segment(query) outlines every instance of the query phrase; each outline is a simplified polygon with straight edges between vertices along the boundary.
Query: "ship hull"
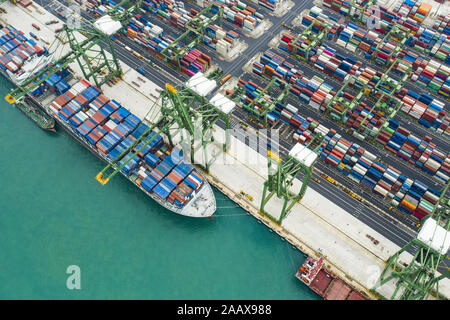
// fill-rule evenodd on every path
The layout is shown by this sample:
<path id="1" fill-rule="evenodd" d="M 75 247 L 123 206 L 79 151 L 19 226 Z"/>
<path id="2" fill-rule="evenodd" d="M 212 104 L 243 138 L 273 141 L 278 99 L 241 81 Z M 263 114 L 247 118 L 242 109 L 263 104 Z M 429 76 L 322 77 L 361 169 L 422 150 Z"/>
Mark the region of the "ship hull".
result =
<path id="1" fill-rule="evenodd" d="M 18 105 L 16 105 L 17 108 L 39 127 L 44 130 L 52 132 L 56 132 L 54 118 L 50 116 L 47 112 L 43 111 L 42 108 L 37 109 L 43 112 L 52 119 L 52 124 L 45 124 L 40 123 L 33 118 L 24 108 Z M 16 85 L 17 85 L 17 83 L 8 73 L 3 70 L 0 69 L 0 74 L 2 74 L 11 84 Z M 27 103 L 25 100 L 23 103 Z"/>
<path id="2" fill-rule="evenodd" d="M 215 197 L 211 187 L 201 172 L 198 169 L 196 172 L 201 175 L 204 181 L 199 190 L 194 191 L 192 198 L 187 201 L 182 208 L 180 208 L 171 204 L 165 200 L 152 193 L 150 193 L 139 185 L 130 177 L 126 175 L 120 170 L 120 173 L 142 191 L 163 207 L 177 214 L 192 217 L 209 217 L 213 215 L 216 209 Z M 31 95 L 26 95 L 24 98 L 28 104 L 35 108 L 37 108 L 53 119 L 58 126 L 62 128 L 99 159 L 106 163 L 110 163 L 110 159 L 95 148 L 88 142 L 77 134 L 72 128 L 49 109 L 42 103 Z M 17 80 L 5 71 L 0 69 L 0 73 L 12 84 L 17 85 Z M 55 125 L 51 128 L 44 128 L 23 110 L 19 107 L 24 114 L 44 130 L 55 131 Z M 65 79 L 68 81 L 72 76 Z M 38 99 L 43 99 L 42 97 Z"/>
<path id="3" fill-rule="evenodd" d="M 209 217 L 213 215 L 216 209 L 215 197 L 211 187 L 201 172 L 197 171 L 203 177 L 204 182 L 200 189 L 196 193 L 181 209 L 160 198 L 154 194 L 149 192 L 138 185 L 129 177 L 121 171 L 120 172 L 124 177 L 159 204 L 165 208 L 177 214 L 196 218 Z M 65 122 L 48 110 L 46 109 L 44 105 L 32 97 L 28 96 L 28 99 L 36 106 L 53 118 L 58 125 L 60 127 L 80 143 L 84 147 L 101 160 L 106 163 L 110 163 L 109 159 L 91 146 L 89 143 L 75 133 Z M 205 209 L 201 211 L 197 209 L 203 205 Z M 206 201 L 199 201 L 203 199 Z"/>

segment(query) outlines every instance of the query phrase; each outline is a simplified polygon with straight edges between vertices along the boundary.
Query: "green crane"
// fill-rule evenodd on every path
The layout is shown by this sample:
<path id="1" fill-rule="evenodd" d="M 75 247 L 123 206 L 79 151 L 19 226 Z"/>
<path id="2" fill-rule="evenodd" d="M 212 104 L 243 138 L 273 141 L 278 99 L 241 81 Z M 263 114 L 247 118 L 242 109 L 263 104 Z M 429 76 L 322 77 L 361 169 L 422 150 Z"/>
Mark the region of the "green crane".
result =
<path id="1" fill-rule="evenodd" d="M 201 20 L 201 17 L 210 12 L 214 4 L 210 4 L 203 9 L 194 17 L 185 24 L 186 31 L 160 52 L 166 62 L 171 62 L 175 61 L 178 68 L 181 68 L 180 59 L 188 50 L 193 48 L 203 41 L 204 35 L 204 29 L 217 20 L 221 25 L 223 13 L 223 8 L 219 6 L 218 12 L 211 17 Z M 180 49 L 179 44 L 185 41 L 188 42 Z"/>
<path id="2" fill-rule="evenodd" d="M 83 28 L 69 28 L 65 23 L 63 30 L 69 43 L 70 51 L 58 59 L 51 62 L 19 85 L 7 95 L 5 99 L 10 103 L 16 102 L 32 91 L 39 87 L 43 82 L 59 71 L 67 67 L 72 62 L 77 61 L 80 68 L 86 80 L 93 80 L 98 87 L 116 77 L 122 77 L 122 71 L 114 50 L 110 35 L 104 33 L 100 30 L 88 24 Z M 128 23 L 132 16 L 134 10 L 141 6 L 141 0 L 136 1 L 136 3 L 127 10 L 121 12 L 117 12 L 118 8 L 130 2 L 130 0 L 124 0 L 102 16 L 110 16 L 118 21 L 123 25 Z M 57 52 L 61 44 L 55 39 L 50 47 L 57 46 L 52 52 Z M 80 32 L 87 37 L 83 40 L 78 40 L 74 32 Z M 109 59 L 104 48 L 107 47 L 112 55 Z M 107 75 L 103 76 L 104 72 Z"/>
<path id="3" fill-rule="evenodd" d="M 395 116 L 401 106 L 402 102 L 397 97 L 393 96 L 400 91 L 412 71 L 411 67 L 409 66 L 403 77 L 398 81 L 390 77 L 390 73 L 395 66 L 399 63 L 401 63 L 400 59 L 396 58 L 379 80 L 374 87 L 368 94 L 375 102 L 370 110 L 366 115 L 360 125 L 356 130 L 359 133 L 363 132 L 375 142 L 381 130 L 371 130 L 365 123 L 368 117 L 373 111 L 380 110 L 384 112 L 385 121 L 382 126 L 387 126 L 389 120 Z"/>
<path id="4" fill-rule="evenodd" d="M 340 93 L 346 92 L 346 90 L 349 86 L 353 78 L 356 81 L 355 75 L 351 75 L 340 88 L 337 92 L 327 104 L 326 107 L 325 114 L 331 117 L 344 125 L 347 122 L 348 118 L 347 112 L 353 110 L 354 107 L 359 104 L 364 94 L 365 88 L 368 86 L 365 83 L 363 86 L 354 97 L 352 100 L 345 99 Z"/>
<path id="5" fill-rule="evenodd" d="M 440 264 L 447 258 L 447 254 L 445 246 L 446 239 L 450 236 L 450 210 L 448 206 L 448 200 L 445 195 L 450 183 L 447 183 L 442 191 L 441 196 L 433 211 L 423 224 L 418 236 L 412 240 L 387 260 L 386 265 L 380 277 L 379 281 L 372 290 L 374 292 L 380 287 L 389 282 L 395 281 L 395 289 L 390 299 L 409 300 L 422 300 L 427 298 L 431 294 L 439 298 L 439 281 L 450 276 L 450 271 L 447 271 L 438 276 L 437 271 Z M 416 250 L 410 263 L 406 265 L 399 260 L 401 254 L 410 248 Z"/>
<path id="6" fill-rule="evenodd" d="M 291 85 L 280 79 L 273 77 L 265 87 L 261 90 L 257 88 L 257 96 L 248 104 L 242 102 L 242 106 L 244 110 L 248 111 L 250 115 L 262 124 L 267 125 L 268 123 L 268 114 L 275 109 L 275 105 L 280 102 L 283 103 L 286 101 Z M 242 87 L 238 85 L 235 89 L 232 95 L 232 101 L 239 101 L 240 99 L 245 93 Z M 281 92 L 275 97 L 273 97 L 273 89 L 276 87 L 280 88 Z M 271 96 L 270 97 L 269 101 L 264 98 L 267 95 Z"/>
<path id="7" fill-rule="evenodd" d="M 386 62 L 382 65 L 386 66 L 391 65 L 391 61 L 392 57 L 396 57 L 397 55 L 402 49 L 408 38 L 411 31 L 407 28 L 401 25 L 395 24 L 390 31 L 384 36 L 383 40 L 379 42 L 374 51 L 372 57 L 375 63 L 380 64 L 380 60 L 376 59 L 379 53 L 381 53 L 387 56 Z M 390 40 L 394 40 L 396 42 L 395 47 L 390 53 L 384 52 L 381 49 L 385 43 L 386 43 Z"/>
<path id="8" fill-rule="evenodd" d="M 306 192 L 312 173 L 314 164 L 318 156 L 317 152 L 325 138 L 320 134 L 316 134 L 306 147 L 299 144 L 295 145 L 283 161 L 278 155 L 268 152 L 268 179 L 264 184 L 263 192 L 260 209 L 261 212 L 268 216 L 277 223 L 280 224 L 285 217 L 296 203 L 300 201 Z M 269 201 L 274 195 L 283 200 L 283 205 L 279 219 L 275 219 L 265 211 L 265 207 Z M 297 175 L 303 171 L 304 175 L 299 193 L 293 194 L 290 190 Z"/>
<path id="9" fill-rule="evenodd" d="M 163 134 L 167 136 L 170 145 L 173 146 L 173 141 L 172 132 L 175 130 L 180 134 L 181 142 L 190 146 L 190 154 L 191 162 L 195 164 L 194 153 L 194 144 L 196 139 L 200 139 L 203 150 L 204 169 L 208 172 L 210 165 L 207 155 L 206 149 L 207 145 L 214 142 L 214 138 L 210 133 L 212 128 L 219 120 L 223 120 L 225 124 L 225 141 L 222 145 L 222 151 L 226 152 L 230 142 L 230 120 L 231 110 L 225 111 L 209 102 L 205 102 L 205 97 L 199 95 L 185 85 L 178 89 L 167 83 L 165 89 L 161 93 L 158 99 L 149 109 L 147 114 L 156 114 L 160 112 L 160 117 L 146 130 L 142 136 L 135 140 L 133 144 L 108 164 L 95 178 L 103 185 L 121 171 L 123 167 L 144 149 L 149 143 L 155 139 L 158 134 Z M 184 128 L 186 134 L 182 133 Z M 139 144 L 140 148 L 136 149 Z"/>
<path id="10" fill-rule="evenodd" d="M 323 43 L 323 41 L 328 33 L 329 26 L 326 24 L 316 19 L 314 19 L 309 26 L 298 35 L 293 42 L 292 56 L 304 62 L 309 62 L 309 53 L 311 49 Z M 325 27 L 318 33 L 312 31 L 312 28 L 317 25 Z M 307 47 L 298 47 L 297 42 L 302 38 Z M 302 52 L 299 55 L 297 51 Z"/>

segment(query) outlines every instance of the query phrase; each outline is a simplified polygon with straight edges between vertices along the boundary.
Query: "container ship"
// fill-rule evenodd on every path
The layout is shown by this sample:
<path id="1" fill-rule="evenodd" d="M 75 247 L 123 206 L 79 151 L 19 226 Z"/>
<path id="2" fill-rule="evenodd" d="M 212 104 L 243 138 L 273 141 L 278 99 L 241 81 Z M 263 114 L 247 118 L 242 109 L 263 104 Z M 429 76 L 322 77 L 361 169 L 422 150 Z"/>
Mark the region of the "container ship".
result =
<path id="1" fill-rule="evenodd" d="M 138 117 L 123 107 L 120 103 L 105 96 L 102 91 L 85 80 L 78 80 L 74 78 L 71 72 L 66 69 L 50 77 L 52 86 L 46 83 L 31 93 L 29 99 L 48 114 L 67 132 L 91 152 L 106 163 L 110 163 L 132 146 L 135 141 L 145 134 L 147 135 L 133 147 L 132 151 L 124 156 L 116 165 L 120 166 L 129 160 L 119 172 L 162 206 L 175 213 L 186 216 L 195 217 L 211 217 L 216 209 L 216 202 L 212 188 L 201 173 L 184 159 L 181 148 L 171 148 L 164 140 L 163 136 L 148 131 L 149 127 Z M 132 153 L 140 149 L 146 141 L 153 139 L 133 158 Z"/>
<path id="2" fill-rule="evenodd" d="M 29 76 L 33 73 L 37 72 L 51 60 L 51 55 L 45 55 L 45 51 L 32 40 L 27 38 L 22 31 L 16 30 L 12 25 L 8 25 L 0 30 L 0 73 L 9 81 L 14 85 L 18 85 Z M 42 129 L 55 132 L 55 121 L 43 111 L 29 103 L 28 99 L 15 104 L 17 108 L 23 112 L 26 116 Z"/>
<path id="3" fill-rule="evenodd" d="M 341 279 L 328 270 L 325 269 L 323 263 L 323 258 L 317 259 L 312 257 L 308 257 L 302 266 L 298 270 L 295 276 L 317 294 L 326 300 L 367 300 L 364 294 L 354 289 L 348 285 Z"/>
<path id="4" fill-rule="evenodd" d="M 90 85 L 88 81 L 75 79 L 70 68 L 64 68 L 52 75 L 17 104 L 18 108 L 40 126 L 52 130 L 55 122 L 85 147 L 103 161 L 109 163 L 124 152 L 137 139 L 147 131 L 148 127 L 135 115 L 120 105 L 117 101 L 108 99 L 98 88 Z M 216 202 L 212 188 L 201 173 L 184 159 L 180 148 L 170 148 L 161 135 L 157 135 L 139 154 L 128 162 L 121 170 L 121 174 L 136 185 L 145 193 L 161 205 L 171 211 L 181 215 L 193 217 L 211 217 L 216 209 Z M 32 40 L 25 37 L 23 33 L 9 25 L 0 30 L 0 72 L 12 83 L 17 85 L 52 61 L 50 56 Z M 130 152 L 117 164 L 120 165 L 131 157 Z M 142 145 L 137 144 L 133 151 L 139 150 Z M 153 137 L 157 133 L 151 132 L 148 136 Z"/>

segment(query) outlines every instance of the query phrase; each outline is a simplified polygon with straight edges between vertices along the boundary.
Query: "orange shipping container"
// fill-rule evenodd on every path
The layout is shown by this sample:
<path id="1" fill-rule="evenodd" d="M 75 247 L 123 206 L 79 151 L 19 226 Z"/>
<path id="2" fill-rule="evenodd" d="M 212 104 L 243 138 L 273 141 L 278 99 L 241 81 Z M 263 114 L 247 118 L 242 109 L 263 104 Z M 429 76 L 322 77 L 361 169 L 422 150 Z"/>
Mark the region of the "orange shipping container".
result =
<path id="1" fill-rule="evenodd" d="M 127 31 L 128 36 L 133 37 L 131 38 L 135 38 L 137 34 L 136 35 L 136 31 L 132 30 L 134 29 L 128 28 Z"/>
<path id="2" fill-rule="evenodd" d="M 422 4 L 417 11 L 419 13 L 424 16 L 426 16 L 428 14 L 432 7 L 433 6 L 427 3 L 422 3 Z"/>
<path id="3" fill-rule="evenodd" d="M 405 200 L 407 199 L 403 199 L 400 204 L 405 208 L 411 210 L 409 211 L 414 211 L 416 209 L 417 205 L 415 205 L 407 201 Z"/>
<path id="4" fill-rule="evenodd" d="M 269 75 L 272 75 L 274 71 L 274 68 L 271 67 L 267 65 L 265 65 L 265 73 Z"/>

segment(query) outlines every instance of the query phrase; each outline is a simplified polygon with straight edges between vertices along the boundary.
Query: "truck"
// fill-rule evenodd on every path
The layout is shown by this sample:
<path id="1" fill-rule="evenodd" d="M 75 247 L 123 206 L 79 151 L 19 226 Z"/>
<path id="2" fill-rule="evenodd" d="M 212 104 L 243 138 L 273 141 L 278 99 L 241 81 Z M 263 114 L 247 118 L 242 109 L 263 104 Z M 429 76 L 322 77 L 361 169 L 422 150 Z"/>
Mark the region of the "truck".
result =
<path id="1" fill-rule="evenodd" d="M 133 54 L 134 55 L 138 58 L 141 59 L 143 58 L 142 55 L 135 51 L 132 52 Z"/>
<path id="2" fill-rule="evenodd" d="M 146 74 L 146 73 L 142 68 L 138 67 L 136 67 L 136 71 L 145 76 Z"/>
<path id="3" fill-rule="evenodd" d="M 32 32 L 28 33 L 30 34 L 30 36 L 37 40 L 39 40 L 39 38 Z"/>
<path id="4" fill-rule="evenodd" d="M 219 85 L 223 85 L 225 83 L 230 79 L 231 75 L 232 74 L 229 74 L 227 75 L 220 80 Z"/>

